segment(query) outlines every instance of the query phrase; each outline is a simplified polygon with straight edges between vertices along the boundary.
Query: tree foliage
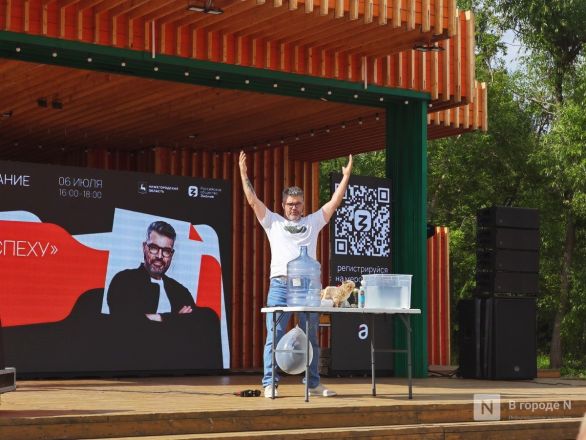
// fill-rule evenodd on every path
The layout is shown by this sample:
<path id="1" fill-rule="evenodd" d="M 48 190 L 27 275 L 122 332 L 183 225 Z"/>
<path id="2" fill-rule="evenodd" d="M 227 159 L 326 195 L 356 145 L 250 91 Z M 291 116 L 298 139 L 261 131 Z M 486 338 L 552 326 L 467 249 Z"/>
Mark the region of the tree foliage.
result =
<path id="1" fill-rule="evenodd" d="M 488 83 L 489 132 L 476 132 L 429 142 L 428 147 L 428 222 L 450 228 L 450 247 L 452 304 L 471 294 L 475 285 L 476 213 L 479 208 L 496 205 L 507 205 L 538 208 L 540 212 L 540 293 L 538 299 L 538 350 L 543 353 L 550 352 L 550 366 L 557 368 L 561 366 L 586 368 L 586 211 L 586 25 L 586 0 L 543 1 L 539 0 L 458 0 L 461 9 L 473 9 L 476 18 L 477 78 Z M 508 72 L 501 55 L 506 49 L 501 37 L 506 29 L 513 29 L 522 43 L 529 49 L 521 63 L 522 69 L 514 73 Z M 384 151 L 356 157 L 355 173 L 384 176 L 385 168 Z M 322 163 L 322 176 L 340 169 L 346 158 Z"/>

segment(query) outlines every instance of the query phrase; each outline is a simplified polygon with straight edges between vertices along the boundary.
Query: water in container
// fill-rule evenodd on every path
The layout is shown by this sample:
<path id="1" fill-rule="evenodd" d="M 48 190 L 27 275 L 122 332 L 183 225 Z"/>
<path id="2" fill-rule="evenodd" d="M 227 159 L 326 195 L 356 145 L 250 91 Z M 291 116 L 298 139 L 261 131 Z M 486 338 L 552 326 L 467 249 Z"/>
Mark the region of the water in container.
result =
<path id="1" fill-rule="evenodd" d="M 406 274 L 376 274 L 372 275 L 363 275 L 363 284 L 366 290 L 365 307 L 370 308 L 397 309 L 405 308 L 406 309 L 410 308 L 412 275 Z"/>
<path id="2" fill-rule="evenodd" d="M 321 302 L 321 266 L 319 262 L 309 256 L 307 252 L 307 246 L 301 246 L 299 257 L 290 261 L 287 265 L 287 306 L 320 306 Z"/>

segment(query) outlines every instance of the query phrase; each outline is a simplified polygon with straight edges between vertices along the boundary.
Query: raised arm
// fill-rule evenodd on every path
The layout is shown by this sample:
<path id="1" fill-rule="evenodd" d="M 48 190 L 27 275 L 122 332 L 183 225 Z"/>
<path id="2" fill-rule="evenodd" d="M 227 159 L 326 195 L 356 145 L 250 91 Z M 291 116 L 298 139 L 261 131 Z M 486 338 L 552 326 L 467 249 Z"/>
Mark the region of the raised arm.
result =
<path id="1" fill-rule="evenodd" d="M 258 220 L 261 221 L 264 219 L 266 212 L 266 207 L 263 202 L 258 199 L 251 182 L 248 178 L 247 174 L 246 155 L 242 150 L 239 157 L 239 164 L 243 190 L 249 204 L 253 209 Z"/>
<path id="2" fill-rule="evenodd" d="M 344 167 L 342 167 L 342 172 L 343 176 L 341 182 L 329 201 L 323 205 L 322 209 L 325 221 L 328 222 L 331 218 L 341 203 L 343 199 L 345 193 L 348 186 L 352 168 L 352 155 L 349 155 L 348 164 Z"/>

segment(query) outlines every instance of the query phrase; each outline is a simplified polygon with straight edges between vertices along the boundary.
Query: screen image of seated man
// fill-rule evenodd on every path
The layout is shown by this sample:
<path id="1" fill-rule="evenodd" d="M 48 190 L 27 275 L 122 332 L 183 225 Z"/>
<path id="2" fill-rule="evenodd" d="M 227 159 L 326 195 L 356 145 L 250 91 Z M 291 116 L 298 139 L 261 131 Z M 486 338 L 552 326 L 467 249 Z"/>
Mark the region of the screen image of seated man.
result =
<path id="1" fill-rule="evenodd" d="M 111 281 L 107 295 L 107 300 L 111 316 L 116 317 L 134 318 L 143 317 L 155 321 L 161 322 L 176 315 L 187 314 L 192 314 L 196 307 L 192 296 L 187 288 L 169 276 L 165 275 L 172 263 L 176 233 L 171 225 L 163 221 L 155 221 L 148 226 L 145 240 L 142 245 L 144 257 L 144 261 L 137 268 L 124 270 L 116 274 Z"/>

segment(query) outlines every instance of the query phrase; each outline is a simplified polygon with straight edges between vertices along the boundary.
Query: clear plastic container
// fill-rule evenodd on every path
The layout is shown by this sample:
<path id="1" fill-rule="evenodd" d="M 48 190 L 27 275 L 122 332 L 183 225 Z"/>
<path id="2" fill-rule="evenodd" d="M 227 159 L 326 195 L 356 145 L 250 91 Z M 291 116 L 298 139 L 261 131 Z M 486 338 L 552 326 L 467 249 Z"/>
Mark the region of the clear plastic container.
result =
<path id="1" fill-rule="evenodd" d="M 307 252 L 307 246 L 301 246 L 299 257 L 290 261 L 287 265 L 287 306 L 320 306 L 321 302 L 321 266 L 319 262 L 309 256 Z"/>
<path id="2" fill-rule="evenodd" d="M 363 282 L 362 285 L 365 289 L 365 308 L 402 309 L 409 309 L 411 300 L 411 287 L 412 275 L 398 274 L 376 274 L 372 275 L 362 275 Z"/>

